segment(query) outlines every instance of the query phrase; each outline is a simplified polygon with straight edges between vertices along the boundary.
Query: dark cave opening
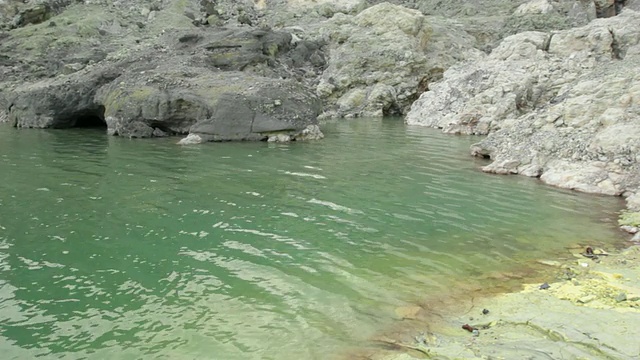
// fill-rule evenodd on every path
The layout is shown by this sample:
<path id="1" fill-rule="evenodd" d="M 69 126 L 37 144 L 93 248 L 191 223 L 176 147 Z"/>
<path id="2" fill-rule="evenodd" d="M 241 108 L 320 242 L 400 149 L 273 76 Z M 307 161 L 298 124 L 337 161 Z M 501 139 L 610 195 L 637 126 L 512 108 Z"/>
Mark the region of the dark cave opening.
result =
<path id="1" fill-rule="evenodd" d="M 594 0 L 593 2 L 595 6 L 596 14 L 596 18 L 606 18 L 615 16 L 621 13 L 626 4 L 626 0 L 614 0 L 613 2 L 609 2 L 605 4 Z"/>
<path id="2" fill-rule="evenodd" d="M 80 128 L 106 128 L 107 126 L 104 115 L 105 110 L 104 106 L 98 106 L 97 108 L 80 112 L 75 114 L 74 115 L 71 120 L 71 127 Z"/>

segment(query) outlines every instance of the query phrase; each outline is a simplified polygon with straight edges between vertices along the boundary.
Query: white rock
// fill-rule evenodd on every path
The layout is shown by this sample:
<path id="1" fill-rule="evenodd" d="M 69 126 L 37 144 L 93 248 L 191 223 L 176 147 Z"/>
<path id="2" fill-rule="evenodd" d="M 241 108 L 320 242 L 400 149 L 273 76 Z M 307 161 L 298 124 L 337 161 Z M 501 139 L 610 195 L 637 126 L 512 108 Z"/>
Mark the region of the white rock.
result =
<path id="1" fill-rule="evenodd" d="M 514 13 L 515 15 L 534 14 L 546 14 L 553 11 L 553 6 L 546 0 L 533 0 L 521 5 L 516 9 Z"/>
<path id="2" fill-rule="evenodd" d="M 529 176 L 540 176 L 543 181 L 555 186 L 600 194 L 617 195 L 628 192 L 640 194 L 640 122 L 640 72 L 640 13 L 626 9 L 619 16 L 595 21 L 586 26 L 557 32 L 552 36 L 539 32 L 527 32 L 508 37 L 489 55 L 481 59 L 450 67 L 445 73 L 442 81 L 431 85 L 412 106 L 404 121 L 410 124 L 438 127 L 449 133 L 490 134 L 487 138 L 472 146 L 472 154 L 491 158 L 493 162 L 482 170 L 503 174 L 517 173 Z M 636 196 L 627 199 L 630 208 L 640 209 L 640 198 Z"/>
<path id="3" fill-rule="evenodd" d="M 200 136 L 196 134 L 188 134 L 188 136 L 182 139 L 177 143 L 180 145 L 187 145 L 200 144 L 204 142 L 204 141 L 201 136 Z"/>

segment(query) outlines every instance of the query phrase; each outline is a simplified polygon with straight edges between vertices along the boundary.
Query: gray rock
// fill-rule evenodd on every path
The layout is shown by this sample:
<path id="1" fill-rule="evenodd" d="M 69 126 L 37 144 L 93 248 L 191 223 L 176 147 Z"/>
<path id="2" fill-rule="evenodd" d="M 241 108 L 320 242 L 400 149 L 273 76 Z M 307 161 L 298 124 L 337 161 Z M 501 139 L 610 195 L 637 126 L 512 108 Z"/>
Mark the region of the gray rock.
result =
<path id="1" fill-rule="evenodd" d="M 441 128 L 449 133 L 490 134 L 487 138 L 472 146 L 472 154 L 494 160 L 484 171 L 502 174 L 521 174 L 540 177 L 544 182 L 560 187 L 611 195 L 636 192 L 640 185 L 640 165 L 635 155 L 640 147 L 640 125 L 632 120 L 640 116 L 640 105 L 633 100 L 640 95 L 639 81 L 636 70 L 640 64 L 640 13 L 625 9 L 619 16 L 594 21 L 587 26 L 553 33 L 527 32 L 508 37 L 483 60 L 454 66 L 445 72 L 443 81 L 435 84 L 415 102 L 406 119 L 407 123 Z"/>
<path id="2" fill-rule="evenodd" d="M 292 139 L 297 140 L 303 141 L 308 140 L 318 140 L 324 138 L 324 134 L 321 131 L 319 125 L 308 125 L 301 131 L 297 133 L 293 134 Z"/>
<path id="3" fill-rule="evenodd" d="M 31 128 L 62 128 L 75 126 L 78 119 L 84 116 L 94 116 L 104 119 L 104 111 L 101 104 L 95 100 L 96 93 L 99 88 L 117 78 L 120 74 L 117 69 L 107 68 L 80 75 L 58 79 L 45 80 L 32 84 L 26 84 L 15 89 L 7 97 L 6 108 L 8 115 L 8 121 L 15 126 Z"/>
<path id="4" fill-rule="evenodd" d="M 148 125 L 141 121 L 132 120 L 134 121 L 127 120 L 120 118 L 116 118 L 108 116 L 106 118 L 106 122 L 108 126 L 108 135 L 116 135 L 125 136 L 131 138 L 147 138 L 152 137 L 154 133 L 154 129 Z"/>
<path id="5" fill-rule="evenodd" d="M 316 91 L 326 103 L 324 117 L 338 117 L 398 115 L 406 113 L 420 90 L 419 84 L 434 80 L 430 75 L 441 73 L 443 69 L 460 60 L 479 57 L 480 51 L 474 48 L 475 39 L 465 32 L 457 23 L 440 18 L 428 18 L 418 11 L 386 3 L 370 7 L 354 16 L 339 13 L 323 23 L 318 33 L 330 40 L 331 50 L 327 68 L 321 77 Z"/>
<path id="6" fill-rule="evenodd" d="M 178 88 L 167 84 L 167 80 L 159 80 L 159 84 L 145 82 L 143 78 L 127 75 L 102 88 L 95 99 L 104 106 L 108 126 L 112 134 L 133 137 L 146 137 L 154 133 L 139 126 L 122 126 L 133 121 L 144 124 L 150 129 L 158 128 L 164 132 L 178 134 L 192 133 L 208 141 L 248 140 L 267 140 L 268 134 L 276 132 L 287 133 L 296 133 L 317 122 L 316 118 L 320 110 L 320 104 L 311 91 L 295 81 L 267 79 L 253 76 L 248 74 L 231 72 L 218 72 L 194 76 L 187 79 L 181 78 Z M 144 74 L 154 76 L 155 72 L 151 71 Z M 170 85 L 177 80 L 168 80 Z"/>
<path id="7" fill-rule="evenodd" d="M 52 28 L 38 25 L 13 30 L 5 41 L 0 42 L 0 53 L 9 54 L 1 59 L 3 64 L 21 64 L 27 71 L 3 78 L 6 86 L 0 87 L 1 111 L 6 113 L 4 120 L 17 127 L 61 128 L 81 125 L 87 119 L 105 124 L 109 134 L 136 138 L 185 134 L 195 130 L 203 140 L 265 140 L 270 136 L 281 133 L 293 139 L 303 139 L 301 132 L 316 123 L 321 106 L 311 87 L 312 79 L 323 66 L 323 43 L 312 40 L 293 42 L 289 32 L 235 25 L 212 29 L 194 26 L 193 22 L 202 10 L 193 2 L 174 2 L 170 7 L 146 7 L 147 11 L 128 13 L 122 8 L 72 6 L 55 18 L 58 25 Z M 156 11 L 156 18 L 147 21 L 145 26 L 129 26 L 121 19 L 148 16 Z M 205 10 L 229 13 L 231 2 L 209 3 Z M 94 46 L 100 45 L 104 52 L 101 57 L 78 60 Z M 50 47 L 25 45 L 30 39 L 48 42 Z M 151 31 L 158 34 L 154 39 L 139 40 Z M 75 23 L 83 23 L 82 32 L 78 31 Z M 72 44 L 62 49 L 57 43 Z"/>
<path id="8" fill-rule="evenodd" d="M 219 98 L 210 118 L 201 121 L 191 127 L 191 133 L 207 135 L 214 137 L 218 136 L 222 139 L 223 135 L 227 133 L 231 140 L 249 140 L 252 134 L 252 125 L 256 115 L 247 98 L 243 96 L 235 94 L 222 94 Z"/>
<path id="9" fill-rule="evenodd" d="M 155 128 L 152 133 L 152 136 L 155 137 L 163 137 L 168 136 L 168 134 L 160 129 L 159 128 Z"/>
<path id="10" fill-rule="evenodd" d="M 45 0 L 35 1 L 13 0 L 2 0 L 0 3 L 0 28 L 7 28 L 11 29 L 25 26 L 33 24 L 39 24 L 58 14 L 68 6 L 74 3 L 76 0 Z"/>
<path id="11" fill-rule="evenodd" d="M 211 116 L 198 122 L 191 127 L 190 132 L 194 134 L 203 135 L 215 140 L 260 140 L 271 138 L 278 134 L 278 141 L 283 141 L 285 136 L 291 136 L 304 130 L 311 123 L 315 122 L 321 104 L 310 94 L 304 95 L 303 89 L 297 88 L 292 82 L 276 87 L 262 88 L 252 94 L 222 94 L 212 109 Z M 288 92 L 287 85 L 291 87 Z"/>
<path id="12" fill-rule="evenodd" d="M 192 145 L 199 144 L 209 141 L 201 136 L 196 134 L 189 134 L 188 136 L 182 139 L 177 143 L 180 145 Z"/>

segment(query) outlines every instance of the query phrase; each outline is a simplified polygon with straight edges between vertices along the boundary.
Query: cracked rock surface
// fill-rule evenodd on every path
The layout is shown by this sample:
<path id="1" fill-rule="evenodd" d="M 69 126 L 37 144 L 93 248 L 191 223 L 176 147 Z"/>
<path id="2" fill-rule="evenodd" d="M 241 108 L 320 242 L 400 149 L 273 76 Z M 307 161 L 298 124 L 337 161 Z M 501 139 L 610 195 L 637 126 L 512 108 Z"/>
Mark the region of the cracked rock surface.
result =
<path id="1" fill-rule="evenodd" d="M 415 102 L 406 118 L 408 124 L 437 127 L 448 133 L 489 135 L 472 147 L 472 154 L 493 160 L 482 170 L 500 174 L 519 174 L 536 177 L 551 185 L 593 193 L 627 196 L 630 210 L 640 211 L 634 195 L 640 187 L 640 41 L 640 13 L 628 9 L 615 17 L 594 20 L 586 26 L 555 32 L 525 32 L 505 38 L 498 47 L 480 61 L 453 66 L 445 72 L 443 81 L 434 84 Z"/>

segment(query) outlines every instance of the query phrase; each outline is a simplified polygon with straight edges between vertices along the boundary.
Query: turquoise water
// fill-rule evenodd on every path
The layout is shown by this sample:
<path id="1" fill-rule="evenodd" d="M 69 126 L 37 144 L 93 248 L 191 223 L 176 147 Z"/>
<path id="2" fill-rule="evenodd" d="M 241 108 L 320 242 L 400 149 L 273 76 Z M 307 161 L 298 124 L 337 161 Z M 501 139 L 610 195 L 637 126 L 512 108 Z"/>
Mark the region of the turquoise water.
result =
<path id="1" fill-rule="evenodd" d="M 534 179 L 488 175 L 477 170 L 482 163 L 468 156 L 469 145 L 478 138 L 448 136 L 431 129 L 404 126 L 399 120 L 361 120 L 327 124 L 323 141 L 286 144 L 250 143 L 219 143 L 188 147 L 175 146 L 176 139 L 132 140 L 106 136 L 101 129 L 21 130 L 0 126 L 0 350 L 4 359 L 53 358 L 76 359 L 328 359 L 364 342 L 393 322 L 395 307 L 455 290 L 456 286 L 489 273 L 514 271 L 539 258 L 551 257 L 578 243 L 614 243 L 619 235 L 610 223 L 621 206 L 620 199 L 585 195 L 544 186 Z"/>

